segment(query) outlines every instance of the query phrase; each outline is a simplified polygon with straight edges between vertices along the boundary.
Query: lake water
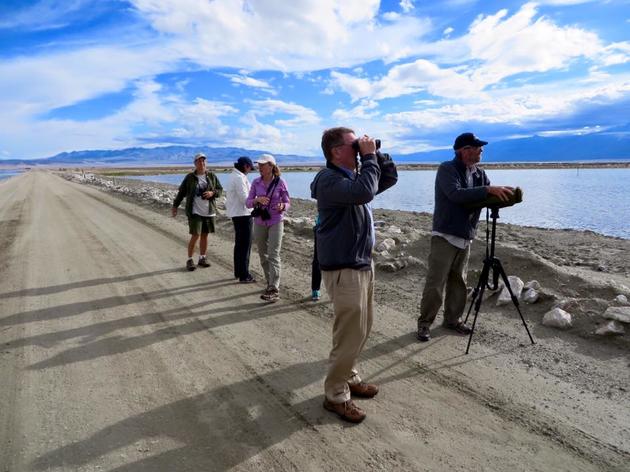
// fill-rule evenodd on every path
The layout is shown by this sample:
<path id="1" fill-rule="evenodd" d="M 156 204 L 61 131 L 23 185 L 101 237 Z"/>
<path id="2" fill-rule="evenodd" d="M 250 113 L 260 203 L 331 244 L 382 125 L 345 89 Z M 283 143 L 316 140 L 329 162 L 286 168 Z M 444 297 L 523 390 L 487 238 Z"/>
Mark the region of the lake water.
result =
<path id="1" fill-rule="evenodd" d="M 15 170 L 0 170 L 0 180 L 6 179 L 13 176 L 20 174 L 23 171 Z"/>
<path id="2" fill-rule="evenodd" d="M 630 169 L 511 169 L 507 170 L 489 170 L 488 174 L 493 184 L 519 186 L 524 192 L 523 203 L 500 210 L 500 222 L 549 228 L 569 228 L 581 230 L 589 230 L 608 235 L 630 239 L 630 191 L 627 186 L 630 179 Z M 433 213 L 435 171 L 399 171 L 399 184 L 375 198 L 374 206 L 380 208 Z M 311 197 L 309 187 L 315 172 L 286 172 L 281 175 L 287 182 L 291 196 L 306 199 Z M 183 178 L 183 174 L 172 175 L 142 176 L 138 179 L 179 185 Z M 227 182 L 228 174 L 217 174 L 223 183 Z M 251 173 L 252 179 L 259 174 Z"/>

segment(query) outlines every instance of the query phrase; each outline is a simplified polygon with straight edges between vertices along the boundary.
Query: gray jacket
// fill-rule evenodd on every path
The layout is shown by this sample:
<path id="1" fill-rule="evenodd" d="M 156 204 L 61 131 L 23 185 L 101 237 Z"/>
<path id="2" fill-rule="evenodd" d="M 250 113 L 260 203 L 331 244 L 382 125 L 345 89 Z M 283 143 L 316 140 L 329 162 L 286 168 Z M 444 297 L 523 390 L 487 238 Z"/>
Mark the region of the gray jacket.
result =
<path id="1" fill-rule="evenodd" d="M 396 183 L 397 177 L 396 168 L 392 161 L 379 167 L 375 154 L 370 154 L 362 157 L 361 172 L 350 177 L 344 170 L 327 161 L 326 168 L 318 172 L 311 184 L 311 196 L 317 200 L 319 223 L 317 231 L 317 251 L 320 268 L 325 271 L 347 268 L 367 270 L 371 267 L 371 252 L 374 244 L 372 226 L 368 204 L 379 191 L 383 191 Z"/>
<path id="2" fill-rule="evenodd" d="M 490 185 L 490 181 L 483 169 L 478 168 L 473 174 L 473 185 L 469 188 L 466 177 L 466 167 L 456 156 L 453 160 L 444 162 L 438 167 L 435 183 L 435 206 L 433 216 L 433 231 L 451 235 L 466 239 L 474 239 L 481 208 L 471 210 L 466 208 L 465 204 L 478 202 L 484 200 L 488 195 L 486 186 Z"/>

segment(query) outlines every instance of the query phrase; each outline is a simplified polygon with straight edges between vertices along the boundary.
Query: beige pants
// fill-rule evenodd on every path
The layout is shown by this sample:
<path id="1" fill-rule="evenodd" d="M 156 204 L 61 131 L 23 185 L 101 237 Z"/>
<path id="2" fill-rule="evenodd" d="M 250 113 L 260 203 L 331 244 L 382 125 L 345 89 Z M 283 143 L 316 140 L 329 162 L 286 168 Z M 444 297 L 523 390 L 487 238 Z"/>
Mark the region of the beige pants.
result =
<path id="1" fill-rule="evenodd" d="M 329 367 L 324 386 L 325 394 L 329 401 L 336 403 L 341 403 L 350 399 L 349 385 L 361 382 L 356 366 L 360 354 L 367 340 L 373 321 L 373 306 L 374 272 L 373 267 L 368 270 L 362 270 L 345 269 L 322 272 L 324 285 L 333 303 L 334 314 L 333 333 L 333 344 L 329 359 Z"/>

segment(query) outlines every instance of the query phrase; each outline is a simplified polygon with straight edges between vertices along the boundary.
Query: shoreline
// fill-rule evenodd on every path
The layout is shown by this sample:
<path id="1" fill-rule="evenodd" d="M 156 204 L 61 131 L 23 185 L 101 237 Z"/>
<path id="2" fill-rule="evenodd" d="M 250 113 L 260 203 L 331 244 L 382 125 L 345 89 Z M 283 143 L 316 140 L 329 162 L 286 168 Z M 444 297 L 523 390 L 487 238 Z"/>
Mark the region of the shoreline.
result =
<path id="1" fill-rule="evenodd" d="M 591 169 L 630 168 L 630 161 L 626 162 L 599 162 L 577 163 L 569 162 L 563 163 L 553 162 L 547 163 L 543 162 L 533 163 L 500 163 L 484 162 L 483 167 L 489 169 Z M 177 174 L 191 172 L 192 166 L 157 166 L 137 167 L 111 167 L 107 168 L 87 167 L 81 169 L 107 176 L 146 175 Z M 440 163 L 402 163 L 397 165 L 398 170 L 425 171 L 436 171 Z M 324 167 L 315 165 L 282 165 L 283 172 L 316 172 Z M 229 172 L 234 167 L 208 165 L 207 167 L 216 172 Z"/>
<path id="2" fill-rule="evenodd" d="M 186 173 L 192 171 L 193 165 L 161 165 L 139 166 L 111 166 L 69 165 L 65 166 L 55 165 L 48 166 L 44 165 L 19 165 L 3 166 L 0 160 L 0 170 L 8 171 L 15 170 L 25 171 L 42 169 L 47 171 L 72 172 L 83 171 L 111 177 L 122 177 L 128 175 L 154 175 Z M 619 169 L 630 168 L 630 160 L 624 161 L 580 162 L 483 162 L 483 167 L 487 169 L 509 170 L 532 169 Z M 409 171 L 432 171 L 438 169 L 439 163 L 397 163 L 398 170 Z M 323 167 L 323 161 L 321 166 L 312 164 L 281 165 L 283 172 L 315 172 Z M 229 165 L 207 165 L 208 169 L 218 172 L 229 172 L 233 167 Z"/>
<path id="3" fill-rule="evenodd" d="M 499 221 L 497 225 L 497 242 L 528 249 L 535 255 L 563 267 L 580 268 L 590 268 L 599 276 L 605 274 L 626 276 L 626 285 L 630 286 L 630 239 L 608 235 L 589 230 L 582 230 L 570 228 L 551 228 L 513 224 Z M 108 191 L 125 194 L 129 197 L 138 199 L 142 202 L 169 208 L 177 191 L 178 185 L 131 179 L 120 176 L 108 176 L 95 174 L 91 182 L 88 174 L 73 174 L 78 177 L 85 175 L 81 180 L 86 183 L 91 183 Z M 426 212 L 375 208 L 375 217 L 412 233 L 416 237 L 429 235 L 432 224 L 432 213 Z M 309 219 L 305 233 L 311 235 L 310 221 L 316 213 L 316 203 L 309 199 L 292 198 L 291 210 L 287 216 L 301 220 Z M 485 222 L 480 221 L 475 241 L 478 247 L 485 243 Z M 597 255 L 597 261 L 588 262 L 589 255 Z M 219 203 L 219 210 L 223 209 L 224 203 Z M 61 174 L 72 175 L 72 173 L 63 172 Z"/>

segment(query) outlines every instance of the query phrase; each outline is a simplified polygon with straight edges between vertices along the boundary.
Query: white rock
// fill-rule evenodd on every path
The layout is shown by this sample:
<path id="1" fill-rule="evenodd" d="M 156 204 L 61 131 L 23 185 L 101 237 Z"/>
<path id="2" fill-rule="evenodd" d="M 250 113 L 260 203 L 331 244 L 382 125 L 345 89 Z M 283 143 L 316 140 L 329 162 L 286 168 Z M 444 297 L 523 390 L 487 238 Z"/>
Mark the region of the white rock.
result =
<path id="1" fill-rule="evenodd" d="M 386 250 L 381 252 L 376 252 L 375 254 L 379 260 L 382 259 L 392 259 L 392 257 L 390 253 Z"/>
<path id="2" fill-rule="evenodd" d="M 618 322 L 613 320 L 608 322 L 596 330 L 595 334 L 604 336 L 607 335 L 615 335 L 624 334 L 625 330 L 622 324 Z"/>
<path id="3" fill-rule="evenodd" d="M 376 250 L 379 252 L 388 251 L 393 248 L 396 244 L 394 240 L 390 238 L 387 238 L 381 242 L 376 246 Z"/>
<path id="4" fill-rule="evenodd" d="M 399 268 L 397 267 L 395 262 L 390 260 L 390 261 L 379 263 L 376 264 L 377 268 L 383 271 L 388 272 L 395 272 L 399 270 Z"/>
<path id="5" fill-rule="evenodd" d="M 410 255 L 408 256 L 407 257 L 407 262 L 409 265 L 416 266 L 424 266 L 424 262 L 418 258 Z"/>
<path id="6" fill-rule="evenodd" d="M 538 291 L 533 288 L 529 288 L 523 292 L 521 299 L 526 303 L 531 303 L 529 304 L 535 303 L 539 300 L 539 295 Z"/>
<path id="7" fill-rule="evenodd" d="M 540 283 L 536 280 L 532 280 L 528 282 L 524 285 L 525 290 L 526 289 L 532 289 L 537 290 L 537 291 L 541 289 L 541 287 Z"/>
<path id="8" fill-rule="evenodd" d="M 615 298 L 615 302 L 616 302 L 622 305 L 628 305 L 628 299 L 625 295 L 621 294 Z"/>
<path id="9" fill-rule="evenodd" d="M 621 307 L 608 307 L 602 316 L 607 319 L 615 320 L 624 323 L 630 323 L 630 306 L 625 306 Z"/>
<path id="10" fill-rule="evenodd" d="M 517 299 L 520 298 L 524 285 L 523 281 L 519 277 L 515 276 L 508 276 L 508 280 L 513 293 Z M 496 305 L 499 306 L 507 304 L 511 302 L 511 297 L 507 287 L 504 287 L 498 297 Z"/>
<path id="11" fill-rule="evenodd" d="M 392 234 L 398 234 L 402 233 L 402 231 L 399 227 L 395 226 L 390 226 L 387 231 L 388 232 Z"/>
<path id="12" fill-rule="evenodd" d="M 571 314 L 559 308 L 554 308 L 545 314 L 542 321 L 542 325 L 563 329 L 570 328 L 572 325 L 572 318 Z"/>

